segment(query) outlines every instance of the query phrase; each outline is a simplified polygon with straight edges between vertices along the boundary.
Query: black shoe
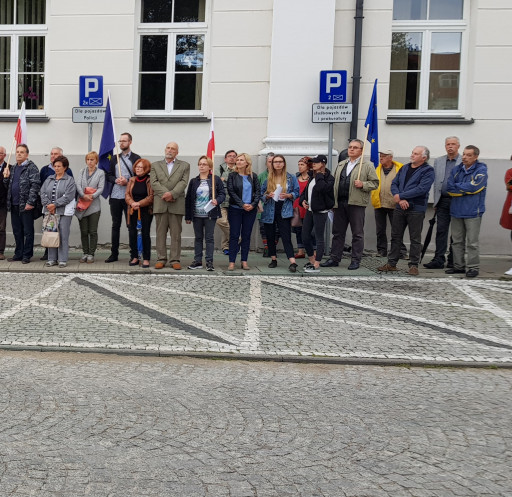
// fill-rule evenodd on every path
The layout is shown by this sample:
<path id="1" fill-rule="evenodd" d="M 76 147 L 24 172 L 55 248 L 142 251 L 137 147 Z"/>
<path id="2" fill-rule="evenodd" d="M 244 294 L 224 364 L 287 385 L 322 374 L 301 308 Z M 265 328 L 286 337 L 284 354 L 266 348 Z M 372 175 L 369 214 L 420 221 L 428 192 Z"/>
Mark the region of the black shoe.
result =
<path id="1" fill-rule="evenodd" d="M 12 257 L 7 259 L 8 262 L 13 262 L 20 261 L 23 259 L 21 258 Z"/>
<path id="2" fill-rule="evenodd" d="M 355 270 L 359 269 L 360 265 L 360 263 L 356 261 L 352 261 L 348 267 L 348 270 Z"/>
<path id="3" fill-rule="evenodd" d="M 295 273 L 297 270 L 298 265 L 296 263 L 292 263 L 291 265 L 290 263 L 289 270 L 290 272 Z"/>
<path id="4" fill-rule="evenodd" d="M 130 261 L 129 263 L 129 266 L 139 266 L 139 260 L 138 260 L 134 262 Z"/>
<path id="5" fill-rule="evenodd" d="M 454 267 L 453 262 L 449 262 L 446 264 L 446 268 L 452 268 Z"/>
<path id="6" fill-rule="evenodd" d="M 426 268 L 429 269 L 442 269 L 444 268 L 444 264 L 433 260 L 430 262 L 422 265 Z"/>
<path id="7" fill-rule="evenodd" d="M 338 267 L 339 265 L 339 263 L 330 258 L 325 262 L 319 264 L 322 267 Z"/>
<path id="8" fill-rule="evenodd" d="M 450 268 L 444 271 L 446 272 L 444 273 L 449 274 L 463 274 L 467 272 L 463 269 L 460 269 Z"/>
<path id="9" fill-rule="evenodd" d="M 22 260 L 22 264 L 27 264 L 31 262 L 29 258 L 23 258 Z"/>
<path id="10" fill-rule="evenodd" d="M 110 263 L 118 261 L 118 257 L 111 254 L 105 261 L 105 263 Z"/>
<path id="11" fill-rule="evenodd" d="M 275 260 L 271 260 L 271 261 L 268 265 L 269 268 L 276 268 L 277 266 L 277 260 L 273 259 Z"/>
<path id="12" fill-rule="evenodd" d="M 479 275 L 479 271 L 476 269 L 469 269 L 466 273 L 466 277 L 471 278 L 477 277 Z"/>

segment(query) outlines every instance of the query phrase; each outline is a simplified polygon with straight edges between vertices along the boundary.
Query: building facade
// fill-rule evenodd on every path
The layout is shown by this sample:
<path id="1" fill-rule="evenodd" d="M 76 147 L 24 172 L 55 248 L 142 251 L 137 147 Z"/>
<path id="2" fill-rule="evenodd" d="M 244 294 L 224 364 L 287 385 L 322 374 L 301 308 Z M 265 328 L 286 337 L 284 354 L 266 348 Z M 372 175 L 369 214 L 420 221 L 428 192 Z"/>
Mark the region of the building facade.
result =
<path id="1" fill-rule="evenodd" d="M 312 104 L 319 100 L 319 71 L 332 69 L 348 70 L 348 102 L 352 101 L 357 6 L 362 9 L 361 71 L 356 134 L 364 136 L 364 124 L 374 82 L 378 78 L 379 139 L 381 148 L 392 149 L 398 159 L 406 160 L 415 144 L 429 147 L 433 157 L 444 154 L 444 137 L 457 135 L 463 145 L 474 144 L 481 148 L 481 160 L 489 165 L 489 190 L 482 228 L 482 253 L 509 253 L 510 235 L 497 224 L 505 194 L 503 179 L 512 150 L 504 138 L 512 133 L 512 68 L 506 62 L 512 53 L 512 42 L 507 30 L 512 21 L 512 4 L 504 0 L 321 0 L 122 0 L 75 2 L 60 0 L 3 0 L 0 15 L 0 141 L 9 151 L 21 102 L 26 101 L 30 155 L 40 168 L 47 163 L 51 146 L 62 146 L 76 173 L 84 166 L 84 156 L 88 150 L 88 124 L 72 123 L 72 108 L 79 106 L 79 76 L 103 75 L 105 91 L 110 90 L 117 132 L 129 131 L 134 137 L 133 150 L 152 161 L 162 157 L 166 142 L 175 140 L 180 146 L 180 158 L 190 161 L 194 173 L 198 157 L 206 151 L 212 112 L 215 116 L 217 163 L 228 148 L 249 153 L 261 171 L 267 151 L 285 154 L 293 171 L 298 157 L 328 152 L 328 125 L 312 123 Z M 350 134 L 350 124 L 335 124 L 333 156 L 346 147 Z M 109 242 L 109 209 L 105 203 L 99 242 Z M 369 206 L 366 247 L 374 248 L 373 215 Z M 92 148 L 98 151 L 102 124 L 92 124 Z M 192 239 L 192 232 L 184 230 L 185 238 Z"/>

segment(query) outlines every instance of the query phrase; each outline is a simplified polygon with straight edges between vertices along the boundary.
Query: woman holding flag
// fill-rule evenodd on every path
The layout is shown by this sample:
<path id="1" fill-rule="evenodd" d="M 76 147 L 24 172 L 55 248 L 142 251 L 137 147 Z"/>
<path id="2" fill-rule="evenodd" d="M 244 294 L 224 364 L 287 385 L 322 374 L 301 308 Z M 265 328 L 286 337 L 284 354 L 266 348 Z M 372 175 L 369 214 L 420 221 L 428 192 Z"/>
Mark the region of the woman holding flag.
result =
<path id="1" fill-rule="evenodd" d="M 136 266 L 140 264 L 139 258 L 138 235 L 137 224 L 140 220 L 142 241 L 142 268 L 150 268 L 151 244 L 150 232 L 153 216 L 153 204 L 154 194 L 151 186 L 149 173 L 151 169 L 151 164 L 149 160 L 145 159 L 138 159 L 133 166 L 134 175 L 129 180 L 126 189 L 125 196 L 125 200 L 128 207 L 128 222 L 130 253 L 130 259 L 129 266 Z"/>

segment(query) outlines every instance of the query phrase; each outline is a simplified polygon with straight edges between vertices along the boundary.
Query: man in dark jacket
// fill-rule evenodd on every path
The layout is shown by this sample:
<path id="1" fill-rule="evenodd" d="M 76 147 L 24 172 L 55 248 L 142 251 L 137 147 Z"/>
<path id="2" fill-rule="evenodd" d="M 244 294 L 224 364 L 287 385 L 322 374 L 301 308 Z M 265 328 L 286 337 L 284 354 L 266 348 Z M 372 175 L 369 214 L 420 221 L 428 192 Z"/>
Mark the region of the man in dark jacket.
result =
<path id="1" fill-rule="evenodd" d="M 8 189 L 7 196 L 7 207 L 11 214 L 11 221 L 15 242 L 15 250 L 14 257 L 10 258 L 9 261 L 22 261 L 23 264 L 28 264 L 33 255 L 34 235 L 34 214 L 33 210 L 35 206 L 39 195 L 40 187 L 40 177 L 38 168 L 32 161 L 28 159 L 29 150 L 26 144 L 19 144 L 16 149 L 16 165 L 4 171 L 4 184 L 6 184 Z"/>
<path id="2" fill-rule="evenodd" d="M 7 187 L 2 180 L 4 176 L 3 177 L 3 173 L 8 164 L 5 162 L 6 150 L 4 146 L 0 146 L 0 260 L 4 260 L 5 256 L 4 254 L 6 243 L 6 230 L 7 208 Z"/>
<path id="3" fill-rule="evenodd" d="M 400 257 L 401 248 L 406 227 L 409 226 L 410 248 L 409 275 L 415 276 L 419 274 L 418 267 L 421 255 L 421 236 L 424 218 L 427 206 L 429 192 L 435 176 L 434 169 L 427 162 L 430 156 L 428 148 L 424 146 L 418 146 L 413 149 L 411 156 L 411 162 L 402 167 L 392 182 L 391 191 L 397 204 L 393 217 L 391 233 L 391 249 L 388 256 L 388 262 L 377 269 L 381 272 L 397 271 L 396 265 Z"/>
<path id="4" fill-rule="evenodd" d="M 132 135 L 128 133 L 121 133 L 119 141 L 119 145 L 120 151 L 118 164 L 116 155 L 113 156 L 110 162 L 110 169 L 106 176 L 106 181 L 105 188 L 109 187 L 111 189 L 109 203 L 112 220 L 111 241 L 111 255 L 104 261 L 107 263 L 118 261 L 120 238 L 120 231 L 123 218 L 126 220 L 127 210 L 127 205 L 125 201 L 126 186 L 130 177 L 134 175 L 133 166 L 141 157 L 131 151 Z"/>
<path id="5" fill-rule="evenodd" d="M 479 235 L 482 216 L 485 211 L 485 200 L 488 174 L 486 164 L 479 162 L 478 159 L 480 152 L 476 146 L 470 145 L 464 148 L 461 164 L 452 169 L 447 188 L 448 193 L 452 196 L 450 207 L 452 231 L 454 267 L 444 271 L 449 274 L 466 273 L 466 277 L 472 278 L 479 275 Z M 463 262 L 467 251 L 467 264 Z"/>

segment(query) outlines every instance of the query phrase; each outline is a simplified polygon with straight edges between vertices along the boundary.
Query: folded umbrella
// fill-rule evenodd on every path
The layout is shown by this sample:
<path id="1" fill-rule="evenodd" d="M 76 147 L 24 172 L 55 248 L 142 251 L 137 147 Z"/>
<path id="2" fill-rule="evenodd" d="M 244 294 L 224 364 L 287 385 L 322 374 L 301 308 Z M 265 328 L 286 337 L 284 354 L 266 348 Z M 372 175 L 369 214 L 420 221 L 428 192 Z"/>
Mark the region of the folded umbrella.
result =
<path id="1" fill-rule="evenodd" d="M 430 225 L 426 235 L 422 249 L 421 255 L 420 262 L 422 261 L 428 247 L 432 238 L 433 230 L 436 220 L 437 211 L 435 211 L 433 216 L 429 221 L 429 225 Z"/>

